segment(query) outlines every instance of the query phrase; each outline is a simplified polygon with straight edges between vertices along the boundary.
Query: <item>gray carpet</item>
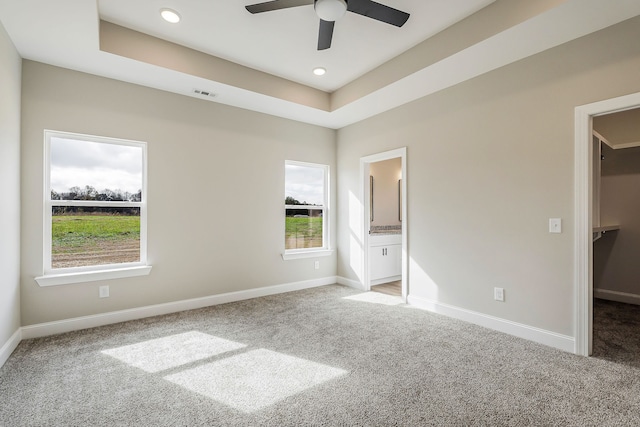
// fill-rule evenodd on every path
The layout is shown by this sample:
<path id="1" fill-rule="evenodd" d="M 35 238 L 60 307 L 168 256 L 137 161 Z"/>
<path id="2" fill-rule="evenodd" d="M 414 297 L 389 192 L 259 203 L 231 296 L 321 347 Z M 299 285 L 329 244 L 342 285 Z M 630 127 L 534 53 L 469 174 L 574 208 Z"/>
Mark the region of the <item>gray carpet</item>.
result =
<path id="1" fill-rule="evenodd" d="M 594 306 L 593 356 L 605 360 L 634 367 L 640 370 L 640 306 L 605 300 L 595 299 Z"/>
<path id="2" fill-rule="evenodd" d="M 22 342 L 0 372 L 0 426 L 336 426 L 343 425 L 376 426 L 401 425 L 476 426 L 640 426 L 640 367 L 598 358 L 585 358 L 406 306 L 382 304 L 395 297 L 374 293 L 366 294 L 336 285 L 168 315 Z"/>

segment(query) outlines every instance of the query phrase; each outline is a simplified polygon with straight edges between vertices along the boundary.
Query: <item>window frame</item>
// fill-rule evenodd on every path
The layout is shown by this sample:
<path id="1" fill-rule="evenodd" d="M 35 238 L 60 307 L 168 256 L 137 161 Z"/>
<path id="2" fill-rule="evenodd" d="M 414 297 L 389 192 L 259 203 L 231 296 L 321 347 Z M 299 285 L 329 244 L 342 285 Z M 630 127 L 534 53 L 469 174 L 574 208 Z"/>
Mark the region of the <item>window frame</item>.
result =
<path id="1" fill-rule="evenodd" d="M 147 263 L 147 142 L 67 132 L 44 130 L 44 164 L 43 225 L 43 275 L 34 279 L 41 286 L 49 286 L 145 275 L 150 274 L 151 268 Z M 60 138 L 106 144 L 136 147 L 141 148 L 142 160 L 142 169 L 141 198 L 140 202 L 124 201 L 65 200 L 52 200 L 51 195 L 51 138 Z M 136 207 L 140 209 L 140 260 L 135 262 L 59 268 L 52 268 L 52 209 L 57 206 L 108 207 L 112 208 L 125 207 Z"/>
<path id="2" fill-rule="evenodd" d="M 285 160 L 285 167 L 284 188 L 286 188 L 286 166 L 290 165 L 295 166 L 316 168 L 323 170 L 323 184 L 324 188 L 323 203 L 321 207 L 314 205 L 285 205 L 283 212 L 284 216 L 283 221 L 283 231 L 286 230 L 286 213 L 287 209 L 299 209 L 322 210 L 322 247 L 310 248 L 288 249 L 283 241 L 285 248 L 282 257 L 284 260 L 315 257 L 320 256 L 329 256 L 332 252 L 330 238 L 330 229 L 331 225 L 330 216 L 330 166 L 327 164 L 323 164 L 290 160 Z"/>

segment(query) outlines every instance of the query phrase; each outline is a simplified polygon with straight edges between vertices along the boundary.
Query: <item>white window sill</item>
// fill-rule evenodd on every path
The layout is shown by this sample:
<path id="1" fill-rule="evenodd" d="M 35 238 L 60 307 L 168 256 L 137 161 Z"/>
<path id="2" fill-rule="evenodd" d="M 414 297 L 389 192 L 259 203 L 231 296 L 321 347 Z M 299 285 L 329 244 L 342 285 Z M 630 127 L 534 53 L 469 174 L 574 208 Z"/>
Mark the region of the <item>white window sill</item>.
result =
<path id="1" fill-rule="evenodd" d="M 296 252 L 285 252 L 282 256 L 283 260 L 290 260 L 299 259 L 320 257 L 329 256 L 333 254 L 334 250 L 324 249 L 319 250 L 312 250 Z"/>
<path id="2" fill-rule="evenodd" d="M 153 266 L 138 266 L 114 269 L 86 271 L 70 273 L 50 274 L 37 277 L 35 279 L 39 286 L 44 287 L 88 282 L 105 280 L 140 276 L 149 275 Z"/>

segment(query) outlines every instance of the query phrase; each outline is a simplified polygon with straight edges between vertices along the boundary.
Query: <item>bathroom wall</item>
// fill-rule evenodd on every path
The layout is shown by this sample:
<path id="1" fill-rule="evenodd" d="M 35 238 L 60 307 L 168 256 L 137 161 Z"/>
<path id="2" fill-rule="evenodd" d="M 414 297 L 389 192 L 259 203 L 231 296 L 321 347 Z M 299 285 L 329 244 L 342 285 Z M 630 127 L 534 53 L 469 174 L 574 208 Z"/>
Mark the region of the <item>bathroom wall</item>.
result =
<path id="1" fill-rule="evenodd" d="M 399 213 L 399 187 L 398 182 L 402 177 L 401 162 L 401 158 L 395 158 L 370 164 L 370 175 L 374 178 L 373 191 L 373 219 L 370 226 L 380 226 L 401 225 Z"/>

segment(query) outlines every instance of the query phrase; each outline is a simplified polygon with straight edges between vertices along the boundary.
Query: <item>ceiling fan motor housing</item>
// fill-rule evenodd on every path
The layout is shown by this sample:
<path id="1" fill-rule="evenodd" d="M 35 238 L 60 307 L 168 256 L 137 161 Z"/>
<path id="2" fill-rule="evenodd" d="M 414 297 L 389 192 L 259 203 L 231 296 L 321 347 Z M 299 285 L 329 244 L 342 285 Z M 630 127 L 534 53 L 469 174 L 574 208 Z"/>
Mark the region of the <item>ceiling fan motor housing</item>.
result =
<path id="1" fill-rule="evenodd" d="M 314 5 L 315 11 L 319 18 L 323 20 L 332 22 L 337 20 L 342 17 L 346 13 L 347 9 L 347 4 L 346 0 L 315 0 Z"/>
<path id="2" fill-rule="evenodd" d="M 270 0 L 265 2 L 244 6 L 248 11 L 253 14 L 297 7 L 314 5 L 314 9 L 320 21 L 318 40 L 318 50 L 325 50 L 330 48 L 332 40 L 335 21 L 341 18 L 348 11 L 377 21 L 386 23 L 398 27 L 402 27 L 408 19 L 410 14 L 376 2 L 372 0 Z"/>

